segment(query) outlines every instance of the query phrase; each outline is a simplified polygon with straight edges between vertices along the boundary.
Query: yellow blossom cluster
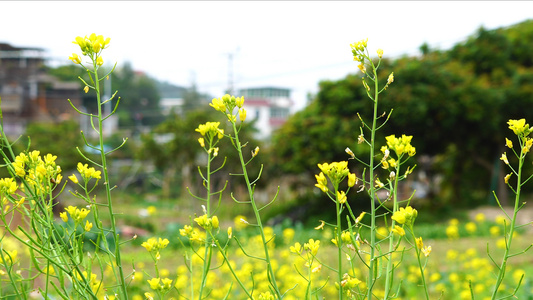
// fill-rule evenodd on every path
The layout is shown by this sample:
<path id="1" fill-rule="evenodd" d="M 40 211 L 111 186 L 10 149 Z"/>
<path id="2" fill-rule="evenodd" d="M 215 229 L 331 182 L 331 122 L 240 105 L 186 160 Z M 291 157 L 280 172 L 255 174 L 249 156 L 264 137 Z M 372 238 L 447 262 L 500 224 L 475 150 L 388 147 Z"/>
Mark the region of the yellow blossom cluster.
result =
<path id="1" fill-rule="evenodd" d="M 157 251 L 166 248 L 169 243 L 169 240 L 165 238 L 166 239 L 151 237 L 153 238 L 150 238 L 146 241 L 141 244 L 141 246 L 145 248 L 148 252 Z"/>
<path id="2" fill-rule="evenodd" d="M 78 45 L 81 50 L 83 55 L 99 54 L 101 51 L 107 47 L 110 41 L 110 38 L 105 38 L 101 35 L 97 35 L 93 32 L 89 37 L 85 36 L 86 37 L 79 37 L 81 36 L 76 37 L 73 43 Z M 74 59 L 70 59 L 76 63 L 78 63 Z"/>
<path id="3" fill-rule="evenodd" d="M 418 214 L 417 210 L 411 207 L 412 206 L 408 206 L 404 208 L 402 207 L 398 210 L 394 212 L 391 218 L 399 224 L 405 224 L 409 226 L 412 226 Z"/>
<path id="4" fill-rule="evenodd" d="M 67 212 L 74 221 L 75 223 L 79 223 L 85 219 L 90 212 L 90 210 L 83 208 L 79 209 L 75 206 L 67 206 L 69 207 L 65 208 L 66 212 L 61 212 L 60 215 L 61 219 L 65 222 L 69 221 L 68 220 Z M 92 225 L 89 226 L 92 227 Z"/>
<path id="5" fill-rule="evenodd" d="M 236 120 L 236 115 L 232 113 L 236 107 L 238 110 L 239 118 L 241 122 L 244 122 L 246 118 L 246 111 L 243 107 L 244 103 L 244 97 L 236 97 L 232 95 L 226 94 L 220 98 L 216 98 L 212 99 L 212 103 L 208 104 L 217 110 L 225 114 L 230 122 L 234 123 Z"/>
<path id="6" fill-rule="evenodd" d="M 62 180 L 61 167 L 55 163 L 57 156 L 48 154 L 43 157 L 40 156 L 40 151 L 35 150 L 28 153 L 20 153 L 15 159 L 12 165 L 15 175 L 16 175 L 22 178 L 39 194 L 48 194 Z M 0 181 L 1 192 L 12 194 L 16 190 L 13 179 L 5 178 L 4 186 Z M 7 188 L 7 184 L 9 184 L 10 188 Z"/>
<path id="7" fill-rule="evenodd" d="M 205 214 L 199 217 L 193 219 L 198 225 L 206 230 L 214 229 L 218 229 L 219 225 L 219 221 L 217 216 L 214 216 L 210 218 Z"/>
<path id="8" fill-rule="evenodd" d="M 401 157 L 404 153 L 406 153 L 410 156 L 414 156 L 416 153 L 416 148 L 411 145 L 412 136 L 408 136 L 404 135 L 398 138 L 394 135 L 391 135 L 386 137 L 386 141 L 387 145 L 388 149 L 390 149 L 396 152 L 397 157 Z M 382 152 L 384 152 L 387 148 L 382 148 Z"/>
<path id="9" fill-rule="evenodd" d="M 158 277 L 159 278 L 153 278 L 146 281 L 149 283 L 150 287 L 152 290 L 161 291 L 167 291 L 171 289 L 173 280 L 168 278 L 164 278 L 162 279 Z"/>
<path id="10" fill-rule="evenodd" d="M 201 135 L 212 141 L 213 140 L 215 136 L 219 138 L 217 139 L 222 139 L 224 136 L 224 130 L 219 128 L 220 122 L 207 122 L 204 124 L 200 124 L 198 128 L 194 130 L 198 132 L 201 134 Z"/>

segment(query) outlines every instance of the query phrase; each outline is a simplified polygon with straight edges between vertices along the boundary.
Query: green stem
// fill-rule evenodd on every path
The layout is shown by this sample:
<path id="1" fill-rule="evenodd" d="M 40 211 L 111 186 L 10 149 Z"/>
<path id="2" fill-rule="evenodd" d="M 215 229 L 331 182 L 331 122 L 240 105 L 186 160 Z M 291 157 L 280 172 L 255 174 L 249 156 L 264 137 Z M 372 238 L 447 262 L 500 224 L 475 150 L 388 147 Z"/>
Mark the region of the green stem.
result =
<path id="1" fill-rule="evenodd" d="M 116 226 L 116 222 L 111 195 L 111 189 L 109 181 L 109 177 L 107 167 L 106 155 L 104 147 L 103 126 L 103 120 L 104 118 L 102 110 L 102 105 L 100 91 L 100 80 L 98 76 L 98 66 L 96 62 L 96 56 L 93 61 L 94 73 L 94 86 L 97 96 L 98 118 L 98 125 L 99 143 L 104 179 L 104 184 L 106 193 L 107 203 L 111 225 L 111 232 L 115 249 L 114 254 L 116 265 L 118 269 L 118 274 L 117 278 L 120 289 L 121 296 L 120 299 L 128 299 L 125 278 L 121 260 L 120 244 Z M 98 209 L 96 205 L 94 209 Z"/>
<path id="2" fill-rule="evenodd" d="M 511 222 L 507 239 L 506 249 L 505 249 L 501 265 L 500 264 L 497 280 L 492 293 L 491 300 L 495 300 L 499 288 L 505 276 L 508 258 L 510 257 L 510 251 L 511 247 L 516 224 L 517 214 L 519 210 L 520 201 L 521 185 L 522 185 L 521 181 L 522 169 L 524 161 L 525 155 L 526 154 L 522 154 L 524 148 L 521 142 L 521 153 L 519 160 L 519 164 L 517 177 L 517 186 L 515 194 L 515 199 L 513 216 Z"/>
<path id="3" fill-rule="evenodd" d="M 235 272 L 235 271 L 231 265 L 230 262 L 229 258 L 228 258 L 224 249 L 216 239 L 212 236 L 212 232 L 208 231 L 209 235 L 211 235 L 211 237 L 219 250 L 219 251 L 223 257 L 231 273 L 241 288 L 245 293 L 248 297 L 249 299 L 253 299 L 252 293 L 248 292 L 248 291 Z M 191 279 L 192 281 L 192 276 Z"/>
<path id="4" fill-rule="evenodd" d="M 371 209 L 370 242 L 370 255 L 369 270 L 367 282 L 368 291 L 367 292 L 367 298 L 368 300 L 372 299 L 372 293 L 374 284 L 376 280 L 374 272 L 375 265 L 376 229 L 376 214 L 375 199 L 374 174 L 374 162 L 375 140 L 377 117 L 379 90 L 379 83 L 377 79 L 377 70 L 370 59 L 374 77 L 372 80 L 374 81 L 374 97 L 373 101 L 374 103 L 372 123 L 370 147 L 370 160 L 369 167 L 370 177 L 369 181 L 370 187 Z"/>
<path id="5" fill-rule="evenodd" d="M 384 299 L 388 299 L 390 294 L 394 279 L 394 274 L 392 257 L 393 252 L 395 248 L 394 233 L 392 233 L 392 229 L 393 229 L 396 223 L 393 219 L 391 222 L 391 233 L 389 239 L 389 250 L 387 268 L 386 275 Z M 393 195 L 393 207 L 392 214 L 398 210 L 398 206 L 397 191 L 399 178 L 400 164 L 400 159 L 398 158 L 397 166 L 395 170 L 394 186 L 392 191 Z"/>
<path id="6" fill-rule="evenodd" d="M 210 267 L 212 254 L 211 241 L 211 234 L 206 236 L 204 255 L 203 267 L 202 280 L 199 293 L 199 299 L 202 299 L 203 291 L 206 285 L 207 277 Z M 206 180 L 206 188 L 207 192 L 206 199 L 206 211 L 207 217 L 211 217 L 210 207 L 211 185 L 210 177 L 211 173 L 211 162 L 212 158 L 211 156 L 211 152 L 208 152 L 208 156 Z M 212 150 L 212 140 L 209 140 L 209 146 Z"/>
<path id="7" fill-rule="evenodd" d="M 250 200 L 256 219 L 257 225 L 259 228 L 264 250 L 265 260 L 267 264 L 267 268 L 268 278 L 272 288 L 274 291 L 278 299 L 282 299 L 282 295 L 278 287 L 275 276 L 270 259 L 268 247 L 260 214 L 254 198 L 254 189 L 253 189 L 248 176 L 246 166 L 243 155 L 242 150 L 242 146 L 239 140 L 238 131 L 236 125 L 234 121 L 232 121 L 233 130 L 235 134 L 235 139 L 236 147 L 238 151 L 239 157 L 248 191 Z"/>
<path id="8" fill-rule="evenodd" d="M 343 279 L 342 266 L 342 234 L 341 211 L 341 204 L 339 203 L 338 192 L 338 186 L 335 186 L 336 207 L 337 223 L 336 234 L 338 253 L 338 269 L 337 274 L 338 272 L 339 292 L 339 300 L 340 300 L 344 299 L 344 295 L 343 290 L 341 284 Z"/>

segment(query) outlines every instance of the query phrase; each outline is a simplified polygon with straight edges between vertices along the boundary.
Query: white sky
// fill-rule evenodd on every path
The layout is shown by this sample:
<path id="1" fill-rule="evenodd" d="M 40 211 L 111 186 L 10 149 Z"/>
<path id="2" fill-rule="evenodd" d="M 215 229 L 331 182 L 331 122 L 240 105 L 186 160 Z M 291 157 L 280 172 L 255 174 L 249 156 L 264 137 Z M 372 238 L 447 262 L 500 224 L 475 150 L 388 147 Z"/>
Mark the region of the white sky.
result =
<path id="1" fill-rule="evenodd" d="M 308 92 L 317 93 L 319 80 L 337 80 L 358 69 L 353 61 L 349 44 L 368 37 L 370 49 L 382 48 L 385 52 L 384 56 L 395 57 L 405 54 L 417 54 L 420 45 L 426 41 L 432 48 L 445 49 L 475 33 L 480 26 L 490 29 L 514 24 L 533 17 L 533 1 L 396 1 L 392 2 L 380 1 L 369 2 L 357 1 L 237 1 L 233 2 L 181 1 L 97 1 L 93 2 L 71 1 L 0 1 L 0 41 L 21 47 L 44 47 L 55 64 L 69 63 L 68 57 L 74 52 L 80 54 L 79 48 L 70 42 L 77 36 L 85 36 L 94 32 L 111 38 L 110 47 L 104 53 L 104 60 L 109 63 L 118 62 L 119 66 L 126 61 L 131 62 L 135 70 L 143 71 L 152 77 L 187 87 L 194 81 L 200 91 L 219 97 L 228 86 L 228 53 L 234 53 L 233 78 L 235 89 L 248 87 L 275 86 L 292 89 L 292 94 L 298 108 L 303 106 Z"/>

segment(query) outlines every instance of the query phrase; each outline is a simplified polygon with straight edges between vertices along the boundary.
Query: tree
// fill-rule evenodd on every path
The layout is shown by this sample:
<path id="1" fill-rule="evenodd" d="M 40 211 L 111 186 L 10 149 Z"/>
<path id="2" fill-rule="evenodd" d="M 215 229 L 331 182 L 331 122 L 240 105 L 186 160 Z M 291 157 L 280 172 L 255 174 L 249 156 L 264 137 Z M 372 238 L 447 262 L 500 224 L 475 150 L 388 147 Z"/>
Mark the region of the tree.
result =
<path id="1" fill-rule="evenodd" d="M 486 203 L 491 195 L 491 179 L 497 177 L 499 182 L 503 182 L 499 159 L 505 145 L 505 138 L 509 133 L 506 123 L 509 119 L 520 119 L 533 120 L 533 111 L 525 109 L 533 104 L 533 59 L 526 49 L 533 46 L 533 22 L 525 22 L 512 27 L 488 31 L 481 28 L 476 35 L 447 51 L 435 51 L 423 46 L 424 54 L 420 57 L 404 57 L 391 61 L 382 62 L 381 74 L 383 82 L 393 70 L 395 81 L 380 100 L 385 115 L 394 109 L 392 115 L 377 141 L 384 141 L 384 136 L 391 134 L 402 134 L 413 135 L 413 143 L 417 149 L 417 157 L 432 157 L 434 162 L 431 171 L 444 176 L 441 193 L 433 196 L 432 205 L 473 205 Z M 358 73 L 337 81 L 323 81 L 314 100 L 307 108 L 291 117 L 272 140 L 277 169 L 291 173 L 308 173 L 309 181 L 313 181 L 317 162 L 347 160 L 344 150 L 348 145 L 355 153 L 360 153 L 356 143 L 360 124 L 356 116 L 358 112 L 365 119 L 369 119 L 371 106 L 366 97 L 365 90 L 361 83 L 362 74 Z M 507 190 L 501 183 L 499 191 Z"/>

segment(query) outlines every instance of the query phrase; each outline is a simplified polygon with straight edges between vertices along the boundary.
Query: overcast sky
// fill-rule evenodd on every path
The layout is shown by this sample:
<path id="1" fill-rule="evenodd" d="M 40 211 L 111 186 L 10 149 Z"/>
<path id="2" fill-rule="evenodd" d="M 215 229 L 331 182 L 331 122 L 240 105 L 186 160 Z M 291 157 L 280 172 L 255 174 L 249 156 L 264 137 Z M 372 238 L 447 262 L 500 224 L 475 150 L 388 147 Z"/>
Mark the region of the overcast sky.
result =
<path id="1" fill-rule="evenodd" d="M 475 33 L 480 26 L 490 29 L 514 24 L 533 17 L 533 1 L 415 1 L 373 2 L 351 1 L 237 1 L 233 2 L 181 1 L 98 1 L 94 2 L 66 1 L 0 1 L 0 42 L 7 42 L 14 46 L 43 47 L 54 65 L 69 63 L 68 58 L 73 52 L 80 54 L 79 48 L 70 42 L 77 36 L 85 36 L 94 32 L 111 38 L 110 47 L 104 53 L 104 60 L 109 63 L 130 61 L 135 70 L 143 71 L 154 78 L 187 87 L 194 81 L 200 91 L 219 97 L 229 85 L 229 53 L 233 55 L 232 77 L 235 89 L 250 87 L 275 86 L 291 89 L 298 108 L 304 106 L 307 92 L 316 93 L 319 80 L 338 80 L 358 69 L 351 55 L 349 44 L 367 37 L 370 49 L 383 48 L 384 56 L 417 55 L 419 46 L 425 42 L 432 48 L 445 49 Z"/>

